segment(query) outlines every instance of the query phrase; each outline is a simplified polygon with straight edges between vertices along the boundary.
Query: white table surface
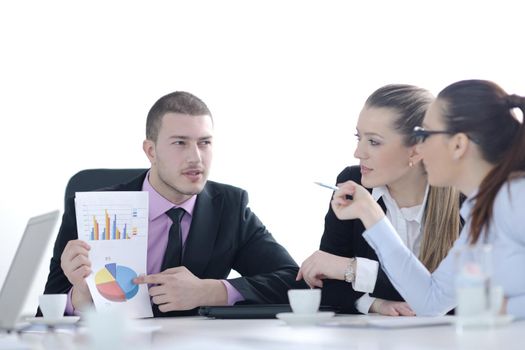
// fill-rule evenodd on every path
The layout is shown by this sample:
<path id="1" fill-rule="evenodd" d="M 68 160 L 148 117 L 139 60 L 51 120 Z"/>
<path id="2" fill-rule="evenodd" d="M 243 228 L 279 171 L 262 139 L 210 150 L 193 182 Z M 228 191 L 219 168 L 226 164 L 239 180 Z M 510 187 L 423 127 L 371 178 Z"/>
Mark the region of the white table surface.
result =
<path id="1" fill-rule="evenodd" d="M 128 349 L 138 350 L 145 349 L 285 349 L 347 349 L 387 350 L 406 349 L 525 349 L 525 321 L 520 321 L 504 326 L 487 329 L 474 329 L 458 334 L 453 325 L 431 326 L 414 328 L 392 329 L 369 327 L 290 326 L 283 321 L 275 319 L 269 320 L 217 320 L 200 317 L 147 319 L 134 321 L 131 332 L 127 333 L 125 339 L 107 340 L 98 338 L 100 342 L 94 345 L 94 340 L 90 336 L 90 330 L 85 326 L 67 329 L 58 328 L 53 333 L 43 332 L 23 333 L 17 336 L 18 341 L 32 349 L 109 349 L 113 350 Z M 337 319 L 352 319 L 375 316 L 338 316 Z M 3 334 L 4 341 L 8 335 Z"/>

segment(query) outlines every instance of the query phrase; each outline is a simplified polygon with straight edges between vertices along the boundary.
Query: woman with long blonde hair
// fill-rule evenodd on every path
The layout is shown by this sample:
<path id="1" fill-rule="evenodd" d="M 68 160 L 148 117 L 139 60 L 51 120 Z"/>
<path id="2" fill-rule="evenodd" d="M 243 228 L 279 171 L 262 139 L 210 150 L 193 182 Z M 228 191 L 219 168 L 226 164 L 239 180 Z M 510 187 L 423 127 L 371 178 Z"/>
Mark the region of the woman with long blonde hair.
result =
<path id="1" fill-rule="evenodd" d="M 356 135 L 358 142 L 354 155 L 360 162 L 359 166 L 348 167 L 338 175 L 337 184 L 350 180 L 361 184 L 370 190 L 373 198 L 393 224 L 401 241 L 421 260 L 427 269 L 433 271 L 447 254 L 458 234 L 460 227 L 459 204 L 459 193 L 451 188 L 439 188 L 428 185 L 427 175 L 416 147 L 416 140 L 412 134 L 414 127 L 420 125 L 427 109 L 434 98 L 427 90 L 414 86 L 397 84 L 385 86 L 375 91 L 367 100 L 358 118 Z M 359 220 L 339 220 L 330 207 L 325 219 L 325 228 L 319 251 L 315 252 L 302 264 L 298 279 L 304 278 L 311 287 L 323 287 L 322 304 L 338 307 L 344 313 L 362 313 L 375 312 L 387 315 L 413 315 L 412 310 L 407 305 L 382 270 L 376 254 L 361 236 L 365 229 Z"/>

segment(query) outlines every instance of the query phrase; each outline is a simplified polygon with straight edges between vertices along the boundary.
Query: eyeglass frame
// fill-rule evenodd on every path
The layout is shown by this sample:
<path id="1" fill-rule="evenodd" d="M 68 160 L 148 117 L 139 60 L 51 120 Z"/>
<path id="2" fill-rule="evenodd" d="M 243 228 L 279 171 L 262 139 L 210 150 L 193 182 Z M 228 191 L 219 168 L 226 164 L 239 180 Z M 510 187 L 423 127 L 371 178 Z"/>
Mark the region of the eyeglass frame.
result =
<path id="1" fill-rule="evenodd" d="M 425 142 L 427 138 L 433 135 L 441 134 L 445 134 L 452 135 L 456 134 L 458 132 L 454 132 L 446 130 L 427 130 L 424 128 L 420 126 L 415 126 L 413 131 L 412 136 L 416 139 L 417 143 L 421 143 Z"/>
<path id="2" fill-rule="evenodd" d="M 423 143 L 429 137 L 433 135 L 439 134 L 443 134 L 454 135 L 460 132 L 456 132 L 445 130 L 424 130 L 426 129 L 420 126 L 415 126 L 412 135 L 416 140 L 417 143 Z M 467 134 L 467 137 L 472 141 L 477 144 L 479 144 L 479 143 L 476 139 L 472 137 Z"/>

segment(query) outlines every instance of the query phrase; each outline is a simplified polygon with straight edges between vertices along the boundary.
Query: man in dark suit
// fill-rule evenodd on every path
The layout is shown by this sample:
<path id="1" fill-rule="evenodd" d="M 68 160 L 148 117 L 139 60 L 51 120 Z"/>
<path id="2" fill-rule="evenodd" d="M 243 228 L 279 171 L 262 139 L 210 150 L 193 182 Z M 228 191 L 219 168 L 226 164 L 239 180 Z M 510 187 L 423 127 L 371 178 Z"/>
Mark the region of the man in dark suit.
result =
<path id="1" fill-rule="evenodd" d="M 195 307 L 205 305 L 230 305 L 237 302 L 254 303 L 287 303 L 287 290 L 291 288 L 305 288 L 306 284 L 295 282 L 298 266 L 283 247 L 277 243 L 265 227 L 248 207 L 248 194 L 242 189 L 208 180 L 213 148 L 213 121 L 210 111 L 200 99 L 186 92 L 175 92 L 162 97 L 152 107 L 147 117 L 146 134 L 143 148 L 151 163 L 151 169 L 129 183 L 109 188 L 114 191 L 148 191 L 150 199 L 147 267 L 148 275 L 138 277 L 134 282 L 140 284 L 149 283 L 155 316 L 195 314 Z M 69 293 L 67 313 L 93 303 L 85 279 L 91 272 L 87 243 L 78 239 L 74 201 L 70 199 L 65 209 L 63 220 L 55 245 L 48 279 L 44 293 Z M 243 277 L 226 280 L 232 268 Z"/>

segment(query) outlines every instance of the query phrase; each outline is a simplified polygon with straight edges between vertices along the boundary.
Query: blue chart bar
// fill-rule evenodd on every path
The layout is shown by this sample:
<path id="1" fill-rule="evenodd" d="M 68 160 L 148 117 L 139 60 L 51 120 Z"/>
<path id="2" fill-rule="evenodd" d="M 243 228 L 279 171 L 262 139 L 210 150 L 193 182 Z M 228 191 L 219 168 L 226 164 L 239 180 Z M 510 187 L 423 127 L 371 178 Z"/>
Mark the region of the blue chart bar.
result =
<path id="1" fill-rule="evenodd" d="M 117 232 L 116 225 L 116 215 L 115 213 L 112 227 L 112 238 L 113 240 L 116 239 L 116 230 Z"/>

